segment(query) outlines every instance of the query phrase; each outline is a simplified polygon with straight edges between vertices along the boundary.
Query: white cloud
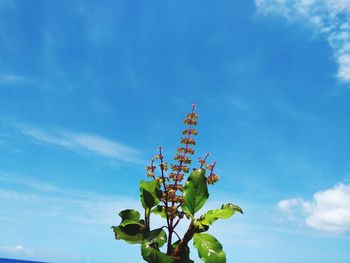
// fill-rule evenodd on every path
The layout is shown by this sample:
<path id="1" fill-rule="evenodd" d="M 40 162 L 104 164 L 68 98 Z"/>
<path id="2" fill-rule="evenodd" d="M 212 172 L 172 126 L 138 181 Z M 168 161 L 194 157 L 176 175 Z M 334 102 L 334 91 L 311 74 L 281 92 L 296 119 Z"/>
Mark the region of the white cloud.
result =
<path id="1" fill-rule="evenodd" d="M 27 80 L 23 77 L 12 73 L 6 73 L 2 72 L 1 74 L 0 72 L 0 84 L 6 84 L 17 83 L 26 81 Z"/>
<path id="2" fill-rule="evenodd" d="M 298 198 L 291 198 L 293 199 L 281 200 L 278 204 L 278 208 L 286 214 L 290 220 L 294 220 L 296 219 L 295 214 L 297 214 L 297 210 L 299 210 L 299 208 L 303 206 L 304 203 L 302 199 Z"/>
<path id="3" fill-rule="evenodd" d="M 35 255 L 35 252 L 29 249 L 28 249 L 21 245 L 17 245 L 13 246 L 0 246 L 0 252 L 5 254 L 12 255 L 33 256 Z"/>
<path id="4" fill-rule="evenodd" d="M 340 234 L 350 233 L 350 185 L 340 184 L 332 188 L 315 193 L 312 201 L 306 201 L 300 198 L 296 198 L 281 200 L 278 204 L 278 208 L 285 213 L 286 213 L 289 219 L 294 219 L 302 217 L 306 224 L 311 227 L 317 229 L 331 233 Z"/>
<path id="5" fill-rule="evenodd" d="M 120 224 L 119 211 L 129 208 L 142 212 L 142 208 L 137 196 L 133 198 L 123 195 L 111 195 L 92 192 L 78 191 L 61 188 L 55 185 L 32 178 L 23 176 L 18 180 L 9 180 L 6 186 L 1 185 L 0 194 L 0 231 L 2 235 L 0 242 L 0 256 L 12 258 L 23 258 L 48 262 L 109 262 L 116 261 L 106 258 L 109 257 L 98 251 L 104 251 L 113 248 L 114 253 L 122 253 L 124 248 L 120 248 L 114 240 L 114 236 L 111 226 Z M 42 186 L 51 185 L 55 191 L 48 192 L 46 188 L 33 186 L 32 182 Z M 95 250 L 88 251 L 91 244 L 88 240 L 93 240 Z M 24 185 L 31 185 L 23 190 Z"/>
<path id="6" fill-rule="evenodd" d="M 20 177 L 20 180 L 8 180 L 10 187 L 9 189 L 0 189 L 0 222 L 5 218 L 11 218 L 15 221 L 24 219 L 29 220 L 33 218 L 47 219 L 47 221 L 53 218 L 59 218 L 67 220 L 73 223 L 79 223 L 109 226 L 118 222 L 119 218 L 117 212 L 127 208 L 138 209 L 141 211 L 141 207 L 137 199 L 132 199 L 126 196 L 116 195 L 106 195 L 92 192 L 74 191 L 60 188 L 54 185 L 43 182 L 30 177 Z M 36 185 L 50 185 L 54 191 L 48 192 L 46 188 L 32 186 L 32 182 L 36 182 Z M 30 185 L 30 188 L 24 190 L 25 192 L 17 190 L 18 186 L 24 185 Z M 20 215 L 12 211 L 21 211 Z"/>
<path id="7" fill-rule="evenodd" d="M 85 133 L 79 133 L 67 131 L 48 131 L 28 126 L 22 126 L 18 126 L 21 133 L 37 141 L 53 145 L 60 146 L 73 151 L 78 152 L 94 153 L 95 154 L 127 162 L 140 163 L 144 161 L 140 157 L 139 151 L 131 147 L 107 138 L 98 135 Z"/>
<path id="8" fill-rule="evenodd" d="M 26 85 L 38 87 L 43 85 L 41 85 L 35 80 L 22 75 L 6 71 L 2 71 L 4 72 L 0 72 L 0 85 L 3 86 L 13 86 Z"/>
<path id="9" fill-rule="evenodd" d="M 0 182 L 12 184 L 14 183 L 22 186 L 41 191 L 46 192 L 55 192 L 59 191 L 59 189 L 53 185 L 48 183 L 44 183 L 35 179 L 27 177 L 22 177 L 15 174 L 11 174 L 11 175 L 0 172 Z"/>
<path id="10" fill-rule="evenodd" d="M 300 22 L 308 24 L 314 28 L 325 37 L 327 41 L 333 50 L 334 58 L 338 65 L 338 71 L 337 76 L 340 80 L 348 82 L 350 81 L 350 6 L 350 0 L 254 0 L 258 11 L 263 14 L 279 14 L 285 17 L 287 20 Z"/>

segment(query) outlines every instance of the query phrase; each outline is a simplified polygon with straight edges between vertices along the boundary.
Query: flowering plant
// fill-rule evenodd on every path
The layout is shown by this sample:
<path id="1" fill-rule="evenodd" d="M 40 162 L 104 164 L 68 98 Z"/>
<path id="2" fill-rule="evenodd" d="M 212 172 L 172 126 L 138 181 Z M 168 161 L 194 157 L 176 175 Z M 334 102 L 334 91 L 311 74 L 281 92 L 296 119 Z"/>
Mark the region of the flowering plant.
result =
<path id="1" fill-rule="evenodd" d="M 152 180 L 148 181 L 140 180 L 140 197 L 144 213 L 144 219 L 137 210 L 128 209 L 120 212 L 121 222 L 119 226 L 112 226 L 116 239 L 121 239 L 131 244 L 140 244 L 143 259 L 150 263 L 189 263 L 194 261 L 190 259 L 190 250 L 188 246 L 189 241 L 193 239 L 194 246 L 198 251 L 199 256 L 205 263 L 226 263 L 226 256 L 219 241 L 212 235 L 205 233 L 214 222 L 219 219 L 227 219 L 237 212 L 243 213 L 240 207 L 230 203 L 222 205 L 220 209 L 210 210 L 196 219 L 195 214 L 203 207 L 209 197 L 208 186 L 217 182 L 219 178 L 214 172 L 216 162 L 207 163 L 208 154 L 203 158 L 199 158 L 199 168 L 190 171 L 191 160 L 190 156 L 194 154 L 193 147 L 196 143 L 193 137 L 197 135 L 197 130 L 193 128 L 197 125 L 198 116 L 195 111 L 195 104 L 190 112 L 183 121 L 188 126 L 182 133 L 181 142 L 182 146 L 177 148 L 177 152 L 174 159 L 177 163 L 169 165 L 164 159 L 161 146 L 158 150 L 158 154 L 151 160 L 150 166 L 146 166 L 147 176 Z M 151 229 L 151 214 L 159 215 L 165 219 L 166 225 L 160 228 Z M 176 233 L 176 228 L 185 217 L 191 222 L 182 238 Z M 166 244 L 166 253 L 159 249 Z M 185 185 L 181 184 L 188 173 Z M 178 240 L 173 242 L 174 234 Z"/>

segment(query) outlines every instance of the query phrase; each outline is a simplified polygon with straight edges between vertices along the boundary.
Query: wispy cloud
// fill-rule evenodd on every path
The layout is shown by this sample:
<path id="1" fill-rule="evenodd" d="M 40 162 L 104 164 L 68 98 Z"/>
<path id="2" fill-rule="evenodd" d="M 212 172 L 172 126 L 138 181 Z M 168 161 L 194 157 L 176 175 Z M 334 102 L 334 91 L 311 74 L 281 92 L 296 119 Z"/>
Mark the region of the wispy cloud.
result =
<path id="1" fill-rule="evenodd" d="M 139 151 L 131 147 L 113 140 L 94 134 L 73 132 L 65 130 L 54 131 L 50 131 L 34 127 L 20 125 L 22 126 L 18 126 L 20 133 L 39 142 L 59 146 L 78 153 L 91 153 L 106 157 L 113 158 L 124 162 L 143 163 Z"/>
<path id="2" fill-rule="evenodd" d="M 46 195 L 48 193 L 34 190 L 23 192 L 16 190 L 0 190 L 0 199 L 2 200 L 0 218 L 5 218 L 8 222 L 10 217 L 15 222 L 29 220 L 36 218 L 41 218 L 41 220 L 48 222 L 57 218 L 70 222 L 72 226 L 79 223 L 97 225 L 108 227 L 118 222 L 117 212 L 128 208 L 132 208 L 141 210 L 137 199 L 132 199 L 125 196 L 116 196 L 104 195 L 91 192 L 61 190 L 54 194 Z M 21 216 L 13 212 L 16 210 L 21 212 Z"/>
<path id="3" fill-rule="evenodd" d="M 285 213 L 286 213 L 289 219 L 297 219 L 302 218 L 308 226 L 317 229 L 331 233 L 338 234 L 350 233 L 350 185 L 345 184 L 341 184 L 337 185 L 332 188 L 315 193 L 312 201 L 306 201 L 300 198 L 296 198 L 281 200 L 278 204 L 278 208 Z"/>
<path id="4" fill-rule="evenodd" d="M 71 222 L 89 224 L 109 226 L 119 220 L 115 212 L 128 208 L 140 209 L 141 207 L 137 198 L 133 199 L 126 196 L 101 194 L 93 192 L 83 191 L 75 191 L 68 189 L 64 189 L 52 184 L 38 180 L 28 176 L 22 176 L 16 175 L 16 177 L 7 175 L 2 175 L 1 180 L 9 182 L 6 189 L 0 189 L 0 198 L 1 202 L 0 207 L 0 222 L 5 216 L 7 219 L 12 217 L 14 221 L 24 218 L 29 220 L 33 216 L 36 218 L 59 218 L 67 220 Z M 21 216 L 13 212 L 14 210 L 21 211 Z M 27 186 L 24 192 L 20 186 Z"/>
<path id="5" fill-rule="evenodd" d="M 251 111 L 251 107 L 247 101 L 241 98 L 237 97 L 231 97 L 227 98 L 229 104 L 230 104 L 237 110 L 242 112 L 246 112 Z"/>
<path id="6" fill-rule="evenodd" d="M 26 248 L 22 245 L 16 245 L 12 246 L 0 246 L 0 251 L 2 254 L 9 255 L 14 255 L 18 257 L 19 256 L 34 256 L 35 254 L 35 252 L 31 250 Z"/>
<path id="7" fill-rule="evenodd" d="M 117 196 L 100 194 L 92 192 L 76 191 L 60 189 L 56 185 L 55 188 L 60 190 L 54 194 L 47 195 L 47 191 L 40 191 L 34 189 L 23 192 L 16 190 L 0 190 L 1 208 L 1 218 L 12 218 L 15 223 L 19 220 L 31 220 L 31 218 L 40 218 L 49 223 L 51 219 L 60 218 L 65 221 L 69 221 L 72 226 L 76 224 L 103 226 L 107 228 L 112 225 L 118 223 L 119 219 L 116 212 L 129 208 L 137 209 L 141 211 L 141 207 L 137 199 L 130 198 L 126 196 Z M 21 216 L 13 212 L 16 210 L 21 212 Z M 14 185 L 18 184 L 17 181 Z"/>
<path id="8" fill-rule="evenodd" d="M 11 175 L 4 173 L 0 172 L 0 182 L 10 184 L 17 184 L 26 187 L 33 189 L 31 190 L 36 190 L 46 192 L 58 192 L 59 188 L 51 184 L 40 181 L 33 178 L 24 177 L 12 174 Z"/>
<path id="9" fill-rule="evenodd" d="M 5 72 L 0 72 L 0 84 L 8 84 L 21 83 L 27 81 L 27 79 L 22 76 L 16 74 Z"/>
<path id="10" fill-rule="evenodd" d="M 47 182 L 38 180 L 32 177 L 18 175 L 12 180 L 10 175 L 6 175 L 1 177 L 8 183 L 0 188 L 0 231 L 7 239 L 0 239 L 0 255 L 8 257 L 18 258 L 20 256 L 27 258 L 52 262 L 113 262 L 105 258 L 98 261 L 97 257 L 105 257 L 101 253 L 89 252 L 87 246 L 85 254 L 80 254 L 76 251 L 76 247 L 80 246 L 84 237 L 94 241 L 95 248 L 100 246 L 104 249 L 113 246 L 117 254 L 122 252 L 122 248 L 114 247 L 114 236 L 110 226 L 119 224 L 118 212 L 125 209 L 130 208 L 142 211 L 138 199 L 120 195 L 113 195 L 65 189 Z M 52 191 L 48 192 L 47 187 L 37 187 L 42 186 L 50 186 Z M 57 247 L 57 243 L 62 245 Z"/>
<path id="11" fill-rule="evenodd" d="M 306 23 L 323 35 L 333 50 L 334 57 L 338 65 L 338 70 L 337 77 L 343 81 L 350 82 L 350 0 L 255 0 L 256 6 L 259 12 L 266 15 L 269 14 L 279 14 L 285 17 L 287 20 Z"/>

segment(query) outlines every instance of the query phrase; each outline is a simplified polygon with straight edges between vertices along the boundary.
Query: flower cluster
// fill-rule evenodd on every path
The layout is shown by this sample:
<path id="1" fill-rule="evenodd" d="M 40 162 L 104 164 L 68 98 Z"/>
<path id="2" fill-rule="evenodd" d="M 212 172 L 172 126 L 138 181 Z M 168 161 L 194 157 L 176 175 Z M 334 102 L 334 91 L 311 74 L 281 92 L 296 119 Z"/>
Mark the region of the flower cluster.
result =
<path id="1" fill-rule="evenodd" d="M 183 122 L 188 126 L 182 132 L 183 136 L 180 141 L 182 145 L 177 148 L 177 152 L 174 157 L 175 163 L 170 165 L 169 173 L 165 175 L 168 170 L 168 165 L 164 160 L 161 147 L 158 148 L 159 153 L 151 160 L 150 166 L 146 166 L 147 175 L 157 181 L 162 188 L 162 192 L 161 199 L 164 205 L 163 207 L 167 216 L 172 221 L 175 217 L 182 218 L 184 214 L 178 210 L 184 201 L 183 196 L 183 191 L 184 187 L 181 183 L 185 176 L 190 170 L 190 166 L 192 162 L 191 156 L 194 155 L 194 151 L 193 147 L 197 144 L 193 137 L 199 134 L 198 133 L 194 126 L 196 126 L 198 121 L 198 116 L 195 111 L 195 105 L 193 105 L 191 113 L 187 114 Z M 199 158 L 200 168 L 206 169 L 210 174 L 207 178 L 207 184 L 213 184 L 219 180 L 219 178 L 213 171 L 216 163 L 208 164 L 206 160 L 209 155 L 207 153 L 204 159 Z M 159 159 L 160 176 L 155 176 L 155 172 L 157 167 L 154 163 Z"/>
<path id="2" fill-rule="evenodd" d="M 147 176 L 149 177 L 153 177 L 151 178 L 155 179 L 155 174 L 156 166 L 154 164 L 155 159 L 154 158 L 151 160 L 151 164 L 150 166 L 146 166 Z"/>
<path id="3" fill-rule="evenodd" d="M 219 178 L 213 171 L 216 164 L 215 160 L 212 164 L 208 164 L 206 161 L 207 157 L 210 155 L 208 152 L 203 160 L 200 156 L 198 160 L 201 165 L 200 168 L 204 168 L 203 167 L 208 171 L 210 172 L 210 174 L 207 178 L 207 183 L 211 185 L 215 183 L 219 180 Z"/>

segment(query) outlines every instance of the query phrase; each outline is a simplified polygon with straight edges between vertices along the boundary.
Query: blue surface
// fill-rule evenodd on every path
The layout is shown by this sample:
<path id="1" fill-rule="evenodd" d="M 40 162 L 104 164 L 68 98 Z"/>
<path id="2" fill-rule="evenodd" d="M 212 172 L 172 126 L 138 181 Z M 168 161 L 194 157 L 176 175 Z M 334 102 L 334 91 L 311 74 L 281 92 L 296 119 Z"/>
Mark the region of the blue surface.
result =
<path id="1" fill-rule="evenodd" d="M 0 259 L 0 263 L 44 263 L 44 262 L 24 260 L 13 259 L 1 258 Z"/>

